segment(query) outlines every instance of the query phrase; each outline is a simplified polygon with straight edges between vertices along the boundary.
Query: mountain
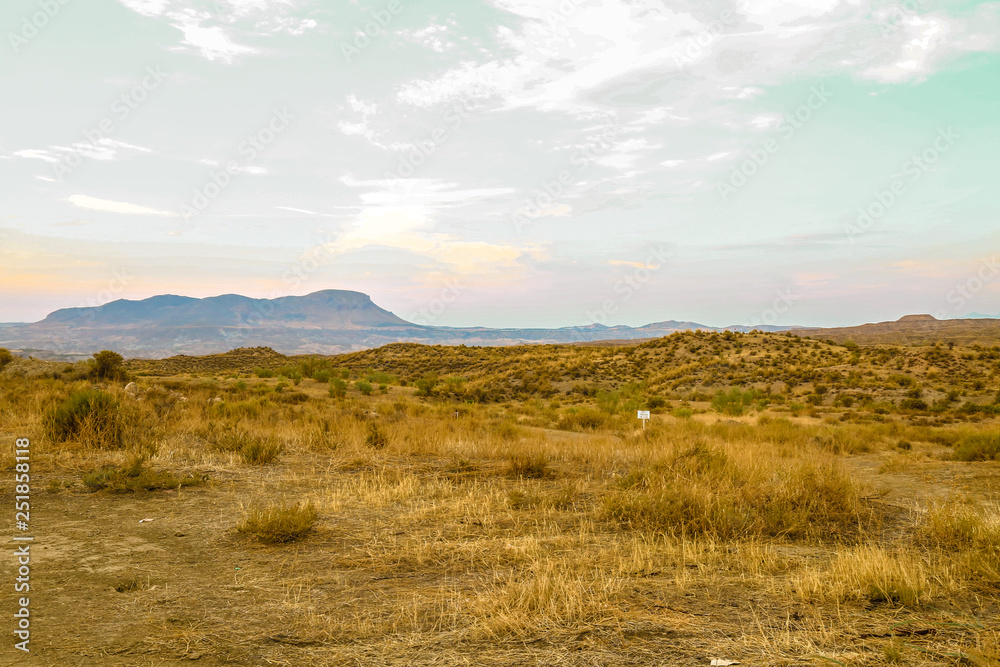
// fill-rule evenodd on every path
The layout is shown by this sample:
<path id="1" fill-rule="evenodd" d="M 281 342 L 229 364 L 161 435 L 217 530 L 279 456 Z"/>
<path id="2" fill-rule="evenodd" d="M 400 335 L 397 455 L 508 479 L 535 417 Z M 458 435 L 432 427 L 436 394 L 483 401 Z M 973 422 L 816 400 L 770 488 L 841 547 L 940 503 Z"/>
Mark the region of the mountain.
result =
<path id="1" fill-rule="evenodd" d="M 994 346 L 1000 344 L 1000 319 L 978 319 L 972 318 L 940 320 L 927 313 L 903 316 L 900 320 L 837 328 L 797 328 L 789 331 L 796 335 L 841 343 L 849 341 L 862 345 L 873 344 L 898 344 L 909 345 L 939 342 L 971 345 Z"/>
<path id="2" fill-rule="evenodd" d="M 161 358 L 179 354 L 196 355 L 216 354 L 239 348 L 270 347 L 286 354 L 332 354 L 367 349 L 395 342 L 413 342 L 449 345 L 510 345 L 530 343 L 585 343 L 595 341 L 630 341 L 662 337 L 678 331 L 697 329 L 712 331 L 717 329 L 693 322 L 668 320 L 636 327 L 595 324 L 557 328 L 436 327 L 413 324 L 374 304 L 368 295 L 353 291 L 326 290 L 304 295 L 261 300 L 233 294 L 200 299 L 175 295 L 162 295 L 140 300 L 119 300 L 96 307 L 59 309 L 39 322 L 0 327 L 0 346 L 43 358 L 72 360 L 87 357 L 97 350 L 110 349 L 131 357 Z M 781 331 L 782 327 L 756 327 Z"/>
<path id="3" fill-rule="evenodd" d="M 348 291 L 326 290 L 300 297 L 283 297 L 271 300 L 257 299 L 231 294 L 201 299 L 171 295 L 155 296 L 141 301 L 119 300 L 95 308 L 72 308 L 55 311 L 36 325 L 45 328 L 76 327 L 173 327 L 273 327 L 319 329 L 359 329 L 401 326 L 415 326 L 376 306 L 366 294 Z"/>

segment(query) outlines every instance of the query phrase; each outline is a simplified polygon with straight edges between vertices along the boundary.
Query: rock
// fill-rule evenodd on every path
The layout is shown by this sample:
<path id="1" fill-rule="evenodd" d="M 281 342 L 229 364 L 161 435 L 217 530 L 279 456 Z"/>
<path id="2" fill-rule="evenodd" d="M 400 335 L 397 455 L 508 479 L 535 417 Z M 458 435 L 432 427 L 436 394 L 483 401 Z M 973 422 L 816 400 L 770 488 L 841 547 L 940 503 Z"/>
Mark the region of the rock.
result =
<path id="1" fill-rule="evenodd" d="M 138 396 L 139 392 L 138 385 L 134 382 L 129 382 L 124 389 L 127 394 L 132 397 Z"/>

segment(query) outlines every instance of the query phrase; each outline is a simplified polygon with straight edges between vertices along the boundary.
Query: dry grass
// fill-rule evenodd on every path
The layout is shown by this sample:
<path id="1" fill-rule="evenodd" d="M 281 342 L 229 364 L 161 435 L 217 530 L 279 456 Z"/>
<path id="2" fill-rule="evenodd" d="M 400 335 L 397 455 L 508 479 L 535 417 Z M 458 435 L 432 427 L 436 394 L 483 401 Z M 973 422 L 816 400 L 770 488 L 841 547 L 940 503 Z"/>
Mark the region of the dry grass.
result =
<path id="1" fill-rule="evenodd" d="M 251 507 L 237 527 L 238 532 L 252 536 L 262 542 L 269 543 L 286 543 L 299 540 L 311 530 L 316 520 L 317 515 L 315 506 L 311 503 L 299 503 L 288 507 L 283 504 Z"/>
<path id="2" fill-rule="evenodd" d="M 100 388 L 124 421 L 120 437 L 85 428 L 56 438 L 45 418 L 85 385 L 50 377 L 0 377 L 6 404 L 0 415 L 0 433 L 33 438 L 32 471 L 45 491 L 49 523 L 81 543 L 80 550 L 104 555 L 116 581 L 147 581 L 86 604 L 80 615 L 52 603 L 64 631 L 53 642 L 70 647 L 73 632 L 84 632 L 93 647 L 113 636 L 147 637 L 120 648 L 120 654 L 178 658 L 194 653 L 237 664 L 707 664 L 709 656 L 737 658 L 744 664 L 954 664 L 956 654 L 974 665 L 990 665 L 996 656 L 1000 545 L 994 460 L 952 461 L 954 451 L 995 436 L 993 421 L 940 423 L 900 413 L 875 413 L 860 402 L 849 408 L 817 404 L 793 412 L 790 397 L 762 405 L 740 399 L 740 411 L 710 409 L 718 390 L 665 389 L 708 364 L 682 361 L 740 340 L 688 336 L 678 346 L 574 350 L 540 347 L 523 352 L 539 369 L 564 363 L 584 381 L 610 379 L 604 394 L 548 393 L 542 385 L 516 400 L 464 403 L 456 393 L 489 384 L 471 365 L 464 384 L 442 351 L 436 371 L 422 354 L 376 367 L 370 354 L 342 358 L 344 370 L 360 366 L 345 397 L 331 397 L 326 384 L 303 372 L 300 384 L 274 391 L 281 379 L 234 370 L 233 377 L 142 377 L 137 398 L 113 383 Z M 134 510 L 156 522 L 120 521 L 123 549 L 77 530 L 81 514 L 98 523 Z M 773 336 L 765 346 L 723 349 L 748 364 L 774 370 L 773 382 L 789 380 L 798 370 L 758 360 L 758 354 L 784 354 L 784 342 Z M 47 556 L 79 575 L 58 584 L 84 599 L 96 587 L 88 570 L 68 568 L 81 554 L 64 546 Z M 655 392 L 667 398 L 644 431 L 623 406 Z M 649 383 L 626 387 L 615 369 L 645 357 Z M 496 386 L 535 384 L 538 378 L 507 363 Z M 397 383 L 434 372 L 441 377 L 427 398 Z M 89 488 L 126 489 L 163 488 L 162 492 L 132 496 L 81 492 Z M 794 343 L 802 354 L 848 355 L 831 346 Z M 358 379 L 389 386 L 367 396 L 353 387 Z M 495 353 L 454 351 L 471 363 Z M 677 362 L 658 367 L 653 356 L 667 351 Z M 335 359 L 317 374 L 342 373 Z M 68 656 L 53 649 L 48 662 L 59 665 Z M 213 484 L 185 487 L 208 474 Z M 205 367 L 224 376 L 218 359 Z M 140 573 L 162 571 L 163 583 Z"/>

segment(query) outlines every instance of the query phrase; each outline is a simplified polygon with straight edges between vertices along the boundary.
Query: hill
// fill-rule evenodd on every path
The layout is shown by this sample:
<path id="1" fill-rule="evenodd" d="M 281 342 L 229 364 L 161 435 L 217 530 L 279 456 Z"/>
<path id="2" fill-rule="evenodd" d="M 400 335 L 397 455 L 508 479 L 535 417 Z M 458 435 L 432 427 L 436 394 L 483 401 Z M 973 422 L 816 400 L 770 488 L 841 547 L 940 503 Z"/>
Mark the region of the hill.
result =
<path id="1" fill-rule="evenodd" d="M 928 314 L 905 315 L 898 320 L 839 328 L 801 328 L 791 329 L 791 333 L 800 336 L 833 341 L 840 343 L 851 341 L 860 345 L 928 345 L 936 342 L 966 345 L 994 346 L 1000 343 L 1000 319 L 970 319 L 940 320 Z"/>

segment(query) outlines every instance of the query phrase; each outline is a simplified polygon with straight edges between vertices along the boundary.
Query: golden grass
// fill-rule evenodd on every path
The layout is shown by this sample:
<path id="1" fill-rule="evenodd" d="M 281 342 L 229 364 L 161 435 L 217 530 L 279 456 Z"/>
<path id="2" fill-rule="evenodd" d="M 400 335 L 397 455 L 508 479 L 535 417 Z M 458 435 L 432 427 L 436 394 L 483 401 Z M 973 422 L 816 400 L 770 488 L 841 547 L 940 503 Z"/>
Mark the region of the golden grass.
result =
<path id="1" fill-rule="evenodd" d="M 13 379 L 0 375 L 7 405 L 0 413 L 0 432 L 33 438 L 33 461 L 54 497 L 74 500 L 79 489 L 61 483 L 101 469 L 105 478 L 135 479 L 156 469 L 196 480 L 208 473 L 215 482 L 198 490 L 199 521 L 219 520 L 221 530 L 204 529 L 211 551 L 226 563 L 255 562 L 252 574 L 239 569 L 227 587 L 199 590 L 253 614 L 201 618 L 204 626 L 172 627 L 152 597 L 145 603 L 162 646 L 223 644 L 236 654 L 245 646 L 268 646 L 275 664 L 374 663 L 422 646 L 439 646 L 453 662 L 476 661 L 484 647 L 505 647 L 508 664 L 527 664 L 536 658 L 511 652 L 544 640 L 553 661 L 591 660 L 594 664 L 657 664 L 665 644 L 691 636 L 690 662 L 704 661 L 705 645 L 751 664 L 793 664 L 821 657 L 855 664 L 933 664 L 940 654 L 961 652 L 971 664 L 989 665 L 996 652 L 996 624 L 908 637 L 892 629 L 899 613 L 945 623 L 968 611 L 969 599 L 991 600 L 1000 585 L 1000 525 L 994 497 L 881 502 L 880 477 L 925 483 L 922 471 L 970 471 L 990 471 L 994 461 L 948 462 L 956 444 L 995 428 L 990 423 L 933 425 L 894 415 L 871 421 L 866 407 L 792 415 L 784 402 L 734 418 L 710 411 L 708 397 L 664 406 L 643 431 L 631 415 L 567 396 L 469 404 L 443 392 L 473 383 L 441 383 L 434 398 L 416 398 L 413 388 L 392 384 L 387 392 L 331 398 L 324 383 L 308 380 L 276 393 L 277 377 L 140 379 L 141 397 L 129 397 L 115 384 L 102 389 L 121 405 L 129 429 L 117 449 L 100 448 L 92 434 L 57 440 L 45 436 L 44 414 L 82 386 L 49 378 Z M 585 354 L 594 366 L 610 368 L 615 358 L 598 349 Z M 234 531 L 275 546 L 261 547 L 232 536 Z M 129 475 L 136 456 L 144 457 L 137 475 Z M 621 649 L 603 663 L 599 650 Z M 878 636 L 859 649 L 862 632 Z M 668 367 L 653 374 L 683 378 Z M 555 349 L 556 362 L 576 356 Z M 129 594 L 155 596 L 154 586 Z M 384 370 L 406 379 L 399 367 Z"/>

